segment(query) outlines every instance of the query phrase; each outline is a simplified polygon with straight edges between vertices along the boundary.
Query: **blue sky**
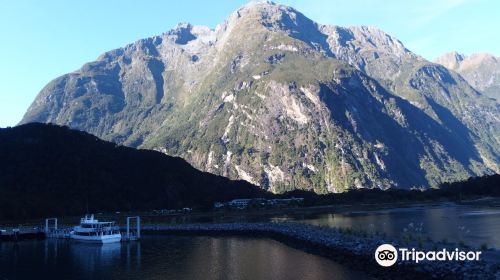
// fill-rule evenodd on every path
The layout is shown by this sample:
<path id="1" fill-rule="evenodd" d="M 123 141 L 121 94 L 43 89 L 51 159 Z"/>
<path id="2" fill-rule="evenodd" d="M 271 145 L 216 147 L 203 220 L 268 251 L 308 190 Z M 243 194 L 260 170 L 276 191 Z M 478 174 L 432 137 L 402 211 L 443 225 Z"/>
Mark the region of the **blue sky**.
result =
<path id="1" fill-rule="evenodd" d="M 247 2 L 238 0 L 198 1 L 191 0 L 173 1 L 95 0 L 77 1 L 55 0 L 0 0 L 0 127 L 16 125 L 41 88 L 53 78 L 78 69 L 82 64 L 93 60 L 105 51 L 123 46 L 138 39 L 160 34 L 172 28 L 177 22 L 187 22 L 213 27 L 225 19 L 231 12 Z M 371 0 L 284 0 L 278 2 L 292 6 L 319 23 L 347 26 L 354 25 L 374 25 L 399 39 L 411 50 L 430 60 L 447 51 L 456 50 L 463 53 L 488 52 L 500 56 L 500 1 L 492 0 L 418 0 L 412 1 L 390 0 L 379 1 Z"/>

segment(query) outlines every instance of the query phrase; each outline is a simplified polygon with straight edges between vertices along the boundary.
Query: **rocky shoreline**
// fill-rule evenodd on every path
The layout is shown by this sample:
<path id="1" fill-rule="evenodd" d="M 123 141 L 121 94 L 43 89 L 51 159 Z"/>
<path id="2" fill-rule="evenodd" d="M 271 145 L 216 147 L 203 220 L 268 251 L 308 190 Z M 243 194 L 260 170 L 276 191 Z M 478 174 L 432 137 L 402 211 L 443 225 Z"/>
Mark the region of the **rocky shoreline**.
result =
<path id="1" fill-rule="evenodd" d="M 161 225 L 150 225 L 142 227 L 145 234 L 164 234 L 208 236 L 236 236 L 265 237 L 274 239 L 292 247 L 329 258 L 352 269 L 365 272 L 376 278 L 393 279 L 500 279 L 500 262 L 496 261 L 429 261 L 417 263 L 399 260 L 393 267 L 380 267 L 374 259 L 374 252 L 379 245 L 386 243 L 392 244 L 396 247 L 419 248 L 453 248 L 460 247 L 428 242 L 424 244 L 403 244 L 401 241 L 377 235 L 360 235 L 333 228 L 329 228 L 293 223 L 227 223 L 225 224 L 183 224 Z"/>

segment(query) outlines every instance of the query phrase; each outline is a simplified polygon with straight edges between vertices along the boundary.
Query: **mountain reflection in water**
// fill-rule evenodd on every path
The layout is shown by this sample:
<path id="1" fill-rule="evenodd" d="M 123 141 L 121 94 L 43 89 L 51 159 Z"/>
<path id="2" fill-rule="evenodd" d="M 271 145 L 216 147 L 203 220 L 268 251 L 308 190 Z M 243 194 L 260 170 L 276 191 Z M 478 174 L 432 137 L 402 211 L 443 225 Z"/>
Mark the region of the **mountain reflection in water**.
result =
<path id="1" fill-rule="evenodd" d="M 8 242 L 0 243 L 0 279 L 33 279 L 41 277 L 55 279 L 226 279 L 365 279 L 366 275 L 349 269 L 330 260 L 294 249 L 273 240 L 256 238 L 228 237 L 215 238 L 211 237 L 189 237 L 147 236 L 139 242 L 99 245 L 71 242 L 64 240 L 25 241 L 17 243 Z"/>

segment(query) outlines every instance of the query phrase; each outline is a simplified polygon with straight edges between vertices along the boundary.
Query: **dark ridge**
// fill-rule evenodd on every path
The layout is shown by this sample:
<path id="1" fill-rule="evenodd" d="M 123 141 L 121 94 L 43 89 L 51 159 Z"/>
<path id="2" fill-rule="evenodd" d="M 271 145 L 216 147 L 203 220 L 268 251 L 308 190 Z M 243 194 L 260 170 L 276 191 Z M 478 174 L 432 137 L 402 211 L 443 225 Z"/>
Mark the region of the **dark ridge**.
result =
<path id="1" fill-rule="evenodd" d="M 91 212 L 108 211 L 127 211 L 187 207 L 211 208 L 214 201 L 225 201 L 240 197 L 267 197 L 268 193 L 245 181 L 233 181 L 223 177 L 199 171 L 180 158 L 167 156 L 159 152 L 148 150 L 137 150 L 101 140 L 90 134 L 51 124 L 30 123 L 12 128 L 0 129 L 0 219 L 12 219 L 54 216 L 78 215 L 86 211 L 87 204 Z"/>

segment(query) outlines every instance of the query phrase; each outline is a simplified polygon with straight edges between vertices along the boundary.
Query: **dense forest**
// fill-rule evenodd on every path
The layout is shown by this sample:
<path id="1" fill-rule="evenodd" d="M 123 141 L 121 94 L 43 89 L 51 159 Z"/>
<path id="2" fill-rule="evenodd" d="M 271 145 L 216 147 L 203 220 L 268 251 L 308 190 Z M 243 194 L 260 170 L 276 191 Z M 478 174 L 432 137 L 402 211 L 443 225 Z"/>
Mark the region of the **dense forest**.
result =
<path id="1" fill-rule="evenodd" d="M 493 174 L 479 177 L 472 177 L 464 181 L 440 184 L 439 188 L 409 190 L 393 188 L 387 190 L 373 189 L 355 189 L 347 192 L 335 194 L 319 195 L 307 191 L 297 190 L 286 193 L 284 197 L 301 197 L 305 198 L 305 205 L 320 205 L 350 203 L 381 203 L 404 202 L 447 201 L 452 201 L 459 202 L 462 200 L 474 199 L 488 197 L 500 197 L 500 174 Z"/>
<path id="2" fill-rule="evenodd" d="M 155 151 L 134 149 L 101 140 L 90 134 L 55 125 L 33 123 L 10 128 L 0 129 L 0 219 L 72 215 L 78 215 L 86 211 L 88 205 L 89 211 L 116 211 L 143 210 L 186 207 L 211 207 L 214 201 L 230 200 L 239 197 L 262 197 L 270 194 L 245 181 L 233 181 L 223 177 L 199 171 L 180 158 L 171 157 Z"/>
<path id="3" fill-rule="evenodd" d="M 337 194 L 319 195 L 309 191 L 296 190 L 285 194 L 273 195 L 245 181 L 233 181 L 226 178 L 197 170 L 180 158 L 167 156 L 159 152 L 148 150 L 139 150 L 104 141 L 90 134 L 56 125 L 32 123 L 11 128 L 0 129 L 0 219 L 14 219 L 56 216 L 79 215 L 88 210 L 92 212 L 115 211 L 131 211 L 191 207 L 210 209 L 215 201 L 226 201 L 237 198 L 276 197 L 305 197 L 305 205 L 314 205 L 344 203 L 369 203 L 438 200 L 457 200 L 488 196 L 500 196 L 500 175 L 491 175 L 443 185 L 438 189 L 432 189 L 428 191 L 392 189 L 384 191 L 377 189 L 359 189 Z"/>

